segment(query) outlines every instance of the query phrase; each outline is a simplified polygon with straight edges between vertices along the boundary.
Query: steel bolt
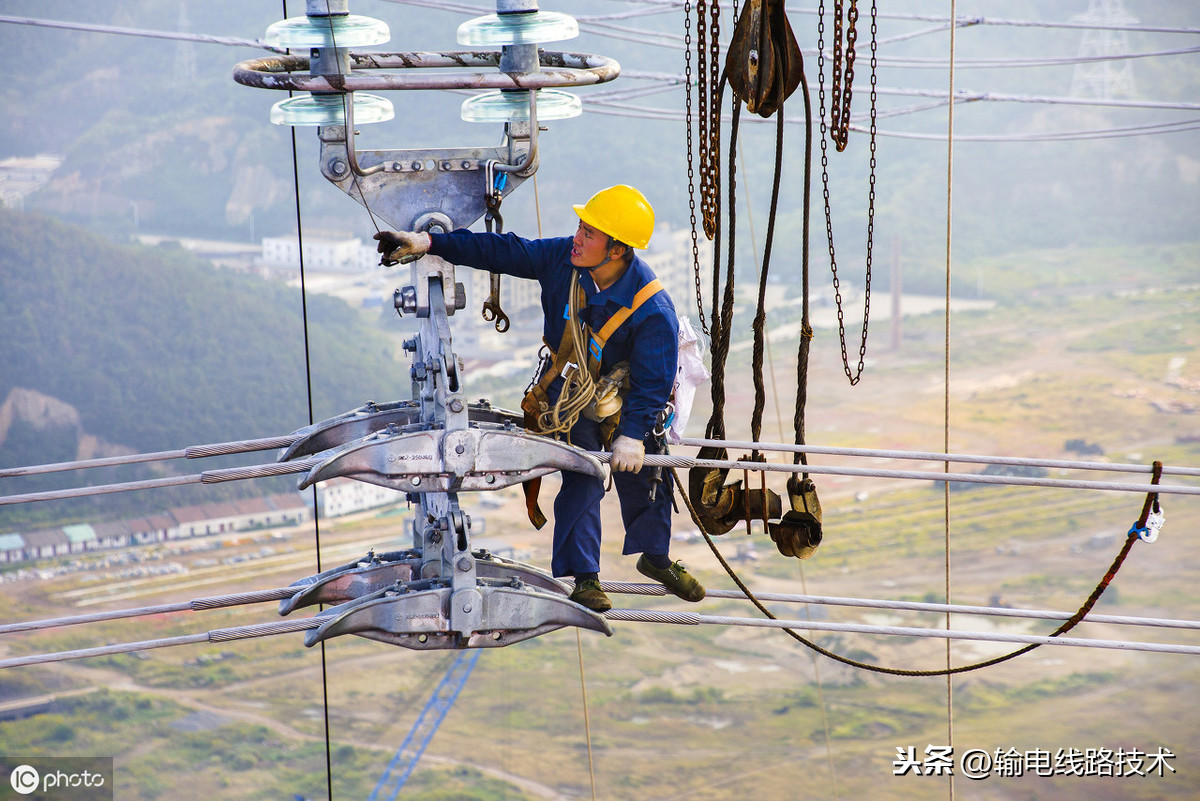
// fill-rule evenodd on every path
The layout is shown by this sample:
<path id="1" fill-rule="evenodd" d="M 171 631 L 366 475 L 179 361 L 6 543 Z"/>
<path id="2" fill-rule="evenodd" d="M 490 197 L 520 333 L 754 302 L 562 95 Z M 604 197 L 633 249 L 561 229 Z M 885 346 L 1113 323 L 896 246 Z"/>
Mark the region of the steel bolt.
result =
<path id="1" fill-rule="evenodd" d="M 460 399 L 456 398 L 450 401 L 449 406 L 450 410 L 455 413 L 460 413 L 464 410 L 464 405 Z"/>
<path id="2" fill-rule="evenodd" d="M 455 447 L 455 454 L 462 455 L 465 451 L 465 446 L 460 444 Z"/>
<path id="3" fill-rule="evenodd" d="M 345 174 L 348 169 L 346 163 L 340 160 L 334 160 L 330 165 L 330 171 L 334 174 L 340 176 Z"/>
<path id="4" fill-rule="evenodd" d="M 463 604 L 462 610 L 464 613 L 468 613 L 472 612 L 473 608 L 472 604 L 468 602 Z"/>

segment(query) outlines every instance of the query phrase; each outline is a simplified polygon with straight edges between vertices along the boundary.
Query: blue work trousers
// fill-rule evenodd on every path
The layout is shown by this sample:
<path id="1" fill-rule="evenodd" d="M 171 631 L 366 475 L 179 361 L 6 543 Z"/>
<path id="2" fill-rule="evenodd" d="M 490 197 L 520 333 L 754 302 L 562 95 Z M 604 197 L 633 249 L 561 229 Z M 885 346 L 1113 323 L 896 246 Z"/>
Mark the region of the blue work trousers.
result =
<path id="1" fill-rule="evenodd" d="M 601 523 L 600 503 L 605 494 L 604 481 L 580 473 L 562 471 L 562 487 L 554 502 L 554 522 L 552 572 L 557 577 L 600 572 Z M 665 555 L 669 553 L 672 480 L 670 472 L 665 467 L 653 503 L 649 498 L 651 467 L 645 467 L 637 473 L 613 472 L 613 482 L 619 499 L 625 532 L 623 554 L 645 553 Z M 582 416 L 571 430 L 570 441 L 574 446 L 591 451 L 601 450 L 599 424 Z"/>

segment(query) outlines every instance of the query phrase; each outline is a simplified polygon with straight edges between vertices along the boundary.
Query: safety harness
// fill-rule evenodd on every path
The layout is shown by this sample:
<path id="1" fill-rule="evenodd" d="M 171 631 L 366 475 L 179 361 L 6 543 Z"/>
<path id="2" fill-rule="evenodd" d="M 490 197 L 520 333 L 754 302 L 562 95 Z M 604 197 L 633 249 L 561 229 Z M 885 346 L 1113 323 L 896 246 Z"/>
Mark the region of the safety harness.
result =
<path id="1" fill-rule="evenodd" d="M 554 354 L 544 358 L 521 403 L 526 430 L 547 435 L 563 434 L 567 436 L 581 414 L 600 423 L 601 442 L 610 445 L 619 423 L 623 397 L 629 386 L 629 362 L 620 362 L 604 377 L 599 376 L 604 347 L 621 325 L 642 305 L 664 289 L 658 278 L 650 281 L 636 293 L 630 306 L 619 308 L 596 333 L 580 321 L 579 311 L 587 302 L 586 294 L 578 279 L 578 273 L 573 271 L 565 313 L 566 321 L 562 338 L 556 349 L 548 340 L 544 344 Z M 529 519 L 539 530 L 547 520 L 536 503 L 541 481 L 537 478 L 523 484 Z M 550 402 L 550 386 L 561 376 L 564 381 L 556 401 Z"/>

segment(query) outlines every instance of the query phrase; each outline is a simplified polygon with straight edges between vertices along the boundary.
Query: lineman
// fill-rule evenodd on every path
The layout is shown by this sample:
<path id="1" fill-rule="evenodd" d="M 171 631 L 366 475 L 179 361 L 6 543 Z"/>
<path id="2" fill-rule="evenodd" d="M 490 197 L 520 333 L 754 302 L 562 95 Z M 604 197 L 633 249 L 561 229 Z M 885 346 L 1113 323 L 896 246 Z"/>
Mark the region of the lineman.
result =
<path id="1" fill-rule="evenodd" d="M 646 442 L 653 440 L 653 430 L 671 394 L 676 371 L 678 320 L 672 302 L 647 265 L 633 251 L 647 247 L 654 225 L 654 210 L 640 191 L 622 184 L 598 191 L 583 205 L 572 206 L 580 219 L 575 236 L 530 240 L 511 234 L 476 233 L 461 229 L 447 234 L 384 231 L 375 236 L 385 264 L 430 253 L 454 263 L 540 282 L 546 343 L 557 355 L 543 362 L 538 383 L 522 404 L 535 428 L 562 437 L 585 451 L 611 447 L 611 465 L 625 529 L 624 554 L 640 553 L 637 571 L 662 583 L 679 598 L 695 602 L 704 598 L 703 586 L 669 555 L 672 480 L 668 472 L 651 498 L 652 468 L 643 467 Z M 573 576 L 576 584 L 570 599 L 601 613 L 612 606 L 599 584 L 601 528 L 600 503 L 605 491 L 602 480 L 564 470 L 561 489 L 554 503 L 552 571 L 556 577 Z M 623 401 L 618 418 L 593 405 L 576 418 L 569 412 L 579 384 L 601 382 L 605 376 L 622 387 Z M 569 356 L 584 353 L 590 375 L 570 375 L 580 361 Z M 628 378 L 621 380 L 621 366 L 628 366 Z M 573 285 L 577 303 L 570 303 Z"/>

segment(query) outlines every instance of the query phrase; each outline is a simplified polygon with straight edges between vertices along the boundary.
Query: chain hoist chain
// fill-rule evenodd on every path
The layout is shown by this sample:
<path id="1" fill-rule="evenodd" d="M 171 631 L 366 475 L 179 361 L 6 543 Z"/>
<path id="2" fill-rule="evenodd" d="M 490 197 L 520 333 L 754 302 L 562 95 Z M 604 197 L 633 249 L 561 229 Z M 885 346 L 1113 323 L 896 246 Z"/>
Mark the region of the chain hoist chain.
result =
<path id="1" fill-rule="evenodd" d="M 829 134 L 839 152 L 844 151 L 847 145 L 850 123 L 850 115 L 856 53 L 858 11 L 857 0 L 848 0 L 848 11 L 843 5 L 843 0 L 834 0 L 833 9 L 834 23 Z M 819 47 L 823 46 L 823 2 L 819 10 L 822 20 L 818 26 L 821 41 Z M 843 58 L 843 40 L 846 44 Z M 819 56 L 823 61 L 823 51 Z"/>
<path id="2" fill-rule="evenodd" d="M 720 9 L 718 0 L 697 0 L 697 68 L 701 75 L 698 87 L 700 186 L 701 211 L 705 235 L 710 241 L 715 237 L 718 224 L 720 157 L 720 96 L 719 21 Z"/>
<path id="3" fill-rule="evenodd" d="M 824 65 L 823 51 L 824 43 L 824 0 L 818 7 L 818 59 L 819 103 L 822 182 L 828 249 L 835 293 L 841 352 L 845 374 L 851 385 L 857 384 L 864 369 L 869 326 L 870 292 L 873 261 L 873 246 L 876 169 L 877 34 L 877 17 L 876 0 L 872 0 L 871 13 L 871 60 L 870 151 L 868 209 L 864 294 L 864 314 L 857 369 L 851 370 L 846 339 L 843 304 L 837 267 L 832 223 L 825 116 Z M 848 105 L 844 105 L 843 130 L 849 131 Z M 841 0 L 835 0 L 835 15 L 840 16 Z M 834 117 L 836 100 L 831 98 L 830 116 Z M 832 89 L 836 98 L 837 84 L 836 77 Z M 830 138 L 835 139 L 835 134 L 830 127 Z M 852 9 L 857 21 L 857 8 Z M 835 60 L 834 69 L 836 75 L 837 65 Z M 856 0 L 850 0 L 853 8 Z M 835 59 L 838 49 L 835 43 Z"/>
<path id="4" fill-rule="evenodd" d="M 692 11 L 691 0 L 685 0 L 685 126 L 687 157 L 688 195 L 694 276 L 696 295 L 696 305 L 701 328 L 706 337 L 712 338 L 705 314 L 702 294 L 696 207 L 696 195 L 693 138 L 693 82 L 691 17 Z"/>
<path id="5" fill-rule="evenodd" d="M 709 187 L 710 191 L 711 232 L 708 231 L 709 221 L 707 216 L 705 220 L 706 233 L 710 239 L 715 235 L 719 215 L 720 137 L 721 108 L 720 73 L 720 8 L 718 0 L 710 0 L 709 7 L 710 15 L 708 61 L 708 91 L 709 95 L 708 112 L 708 164 L 710 171 Z"/>
<path id="6" fill-rule="evenodd" d="M 708 4 L 707 0 L 697 0 L 696 5 L 697 20 L 696 57 L 696 67 L 700 76 L 697 86 L 697 103 L 700 170 L 700 200 L 705 234 L 710 240 L 713 236 L 712 229 L 711 190 L 710 186 L 712 175 L 708 159 L 709 87 L 707 76 L 707 18 Z"/>

